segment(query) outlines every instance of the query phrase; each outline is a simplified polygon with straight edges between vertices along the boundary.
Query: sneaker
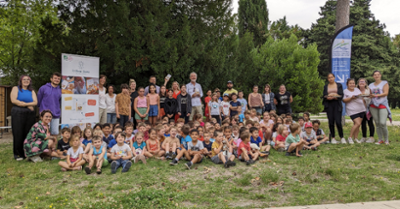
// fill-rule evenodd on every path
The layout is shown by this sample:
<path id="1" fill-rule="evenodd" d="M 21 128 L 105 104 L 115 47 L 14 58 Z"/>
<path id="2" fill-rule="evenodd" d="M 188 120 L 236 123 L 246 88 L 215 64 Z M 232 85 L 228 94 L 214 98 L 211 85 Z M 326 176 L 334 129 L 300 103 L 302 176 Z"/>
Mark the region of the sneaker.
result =
<path id="1" fill-rule="evenodd" d="M 177 155 L 175 154 L 177 153 L 171 153 L 171 159 L 175 159 Z"/>
<path id="2" fill-rule="evenodd" d="M 35 163 L 39 162 L 43 162 L 43 160 L 37 155 L 32 157 L 31 157 L 28 159 Z"/>
<path id="3" fill-rule="evenodd" d="M 184 165 L 190 170 L 192 165 L 192 164 L 193 163 L 189 162 Z"/>
<path id="4" fill-rule="evenodd" d="M 337 140 L 336 142 L 335 138 L 332 138 L 331 140 L 331 144 L 337 144 Z"/>
<path id="5" fill-rule="evenodd" d="M 328 141 L 326 141 L 322 144 L 330 144 L 330 142 Z"/>
<path id="6" fill-rule="evenodd" d="M 249 160 L 252 165 L 253 163 L 254 165 L 255 161 L 251 159 Z"/>
<path id="7" fill-rule="evenodd" d="M 25 159 L 21 157 L 18 157 L 14 160 L 19 161 L 21 161 Z"/>
<path id="8" fill-rule="evenodd" d="M 386 143 L 382 140 L 380 140 L 376 143 L 374 143 L 378 145 Z"/>
<path id="9" fill-rule="evenodd" d="M 228 162 L 229 166 L 236 166 L 236 163 L 234 161 L 230 161 L 230 159 Z"/>
<path id="10" fill-rule="evenodd" d="M 354 144 L 354 143 L 351 137 L 349 138 L 348 139 L 348 143 L 350 144 Z"/>
<path id="11" fill-rule="evenodd" d="M 279 150 L 276 151 L 280 152 L 284 152 L 285 150 L 285 148 L 281 148 L 283 147 L 277 149 Z"/>
<path id="12" fill-rule="evenodd" d="M 229 161 L 225 162 L 224 166 L 225 168 L 229 168 L 229 166 L 228 162 Z"/>
<path id="13" fill-rule="evenodd" d="M 170 163 L 170 165 L 174 165 L 174 166 L 178 164 L 178 161 L 175 159 L 173 159 Z"/>
<path id="14" fill-rule="evenodd" d="M 385 144 L 388 145 L 390 145 L 388 140 L 387 142 L 386 140 Z"/>
<path id="15" fill-rule="evenodd" d="M 346 140 L 343 138 L 341 140 L 341 144 L 347 144 Z M 353 141 L 353 143 L 354 143 L 354 142 Z"/>
<path id="16" fill-rule="evenodd" d="M 114 174 L 116 173 L 118 166 L 117 168 L 117 163 L 116 162 L 112 162 L 111 165 L 111 173 Z"/>
<path id="17" fill-rule="evenodd" d="M 285 156 L 290 156 L 290 153 L 288 152 L 286 152 Z"/>
<path id="18" fill-rule="evenodd" d="M 87 175 L 88 173 L 88 176 L 91 172 L 91 169 L 89 167 L 85 167 L 85 171 Z"/>
<path id="19" fill-rule="evenodd" d="M 375 139 L 371 137 L 367 140 L 366 139 L 366 143 L 375 143 Z"/>
<path id="20" fill-rule="evenodd" d="M 51 160 L 60 160 L 60 158 L 56 157 L 52 157 Z"/>
<path id="21" fill-rule="evenodd" d="M 246 161 L 246 165 L 250 165 L 251 164 L 251 160 L 247 160 L 249 161 Z"/>
<path id="22" fill-rule="evenodd" d="M 360 141 L 360 143 L 365 143 L 367 141 L 365 137 L 363 137 Z"/>
<path id="23" fill-rule="evenodd" d="M 174 159 L 171 157 L 171 153 L 167 153 L 165 156 L 165 157 L 167 160 Z"/>
<path id="24" fill-rule="evenodd" d="M 132 163 L 133 162 L 129 161 L 124 165 L 126 166 L 122 169 L 122 173 L 128 172 L 132 164 Z"/>
<path id="25" fill-rule="evenodd" d="M 362 140 L 355 139 L 355 141 L 359 144 L 363 143 L 360 141 Z"/>

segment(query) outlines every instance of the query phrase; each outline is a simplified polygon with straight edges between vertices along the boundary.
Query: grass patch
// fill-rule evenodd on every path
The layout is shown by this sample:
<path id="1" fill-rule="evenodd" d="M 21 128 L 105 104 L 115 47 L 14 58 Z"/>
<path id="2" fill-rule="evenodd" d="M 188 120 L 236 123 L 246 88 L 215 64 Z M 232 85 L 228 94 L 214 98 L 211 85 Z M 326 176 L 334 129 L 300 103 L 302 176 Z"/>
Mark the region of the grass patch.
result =
<path id="1" fill-rule="evenodd" d="M 182 160 L 178 166 L 169 166 L 168 162 L 149 160 L 148 165 L 134 164 L 129 173 L 112 175 L 109 167 L 103 169 L 103 174 L 86 175 L 82 172 L 61 172 L 57 165 L 58 161 L 47 161 L 37 164 L 33 164 L 29 162 L 17 162 L 12 159 L 12 143 L 0 140 L 0 208 L 8 208 L 19 206 L 30 208 L 167 208 L 187 207 L 222 208 L 239 207 L 243 208 L 289 206 L 301 205 L 377 201 L 400 199 L 400 155 L 399 128 L 395 126 L 389 126 L 391 146 L 369 144 L 343 145 L 322 145 L 318 152 L 303 151 L 304 158 L 285 157 L 283 153 L 272 151 L 268 160 L 264 159 L 251 166 L 246 166 L 243 162 L 236 161 L 238 166 L 226 169 L 207 160 L 193 166 L 192 170 L 186 170 Z M 343 128 L 347 137 L 352 124 L 348 123 Z M 326 122 L 321 124 L 325 132 L 329 132 Z M 210 172 L 205 168 L 211 168 Z"/>

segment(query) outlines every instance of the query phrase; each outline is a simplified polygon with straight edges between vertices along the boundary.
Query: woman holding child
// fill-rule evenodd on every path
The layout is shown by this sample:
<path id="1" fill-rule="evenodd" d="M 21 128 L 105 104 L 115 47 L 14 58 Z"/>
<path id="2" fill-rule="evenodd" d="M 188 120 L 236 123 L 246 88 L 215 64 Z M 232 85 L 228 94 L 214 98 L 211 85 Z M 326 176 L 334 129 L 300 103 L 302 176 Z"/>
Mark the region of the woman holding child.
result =
<path id="1" fill-rule="evenodd" d="M 52 114 L 50 110 L 45 110 L 40 113 L 41 120 L 33 125 L 26 137 L 24 144 L 24 148 L 27 159 L 33 161 L 34 163 L 38 162 L 42 162 L 40 155 L 42 154 L 51 155 L 51 150 L 49 149 L 56 139 L 56 138 L 50 135 L 50 123 L 52 119 Z"/>
<path id="2" fill-rule="evenodd" d="M 337 144 L 337 141 L 335 139 L 335 130 L 334 126 L 336 122 L 336 125 L 341 139 L 341 143 L 345 144 L 346 142 L 343 136 L 343 130 L 341 120 L 342 112 L 342 108 L 343 88 L 341 84 L 335 82 L 335 75 L 329 72 L 327 79 L 329 83 L 324 86 L 323 97 L 323 104 L 326 110 L 328 118 L 330 133 L 332 138 L 331 143 L 333 144 Z"/>

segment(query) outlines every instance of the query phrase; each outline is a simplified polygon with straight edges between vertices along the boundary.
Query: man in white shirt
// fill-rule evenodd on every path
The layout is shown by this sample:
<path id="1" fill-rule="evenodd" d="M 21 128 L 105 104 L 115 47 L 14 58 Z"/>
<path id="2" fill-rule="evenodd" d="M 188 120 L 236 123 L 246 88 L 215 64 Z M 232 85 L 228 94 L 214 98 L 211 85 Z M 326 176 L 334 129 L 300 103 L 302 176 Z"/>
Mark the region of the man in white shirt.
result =
<path id="1" fill-rule="evenodd" d="M 199 114 L 203 115 L 201 100 L 201 97 L 203 97 L 203 93 L 201 85 L 198 83 L 196 83 L 197 78 L 197 74 L 194 72 L 193 71 L 190 75 L 190 78 L 191 82 L 186 85 L 186 88 L 188 93 L 191 97 L 192 105 L 192 110 L 189 119 L 191 122 L 194 116 L 194 115 L 199 113 Z"/>

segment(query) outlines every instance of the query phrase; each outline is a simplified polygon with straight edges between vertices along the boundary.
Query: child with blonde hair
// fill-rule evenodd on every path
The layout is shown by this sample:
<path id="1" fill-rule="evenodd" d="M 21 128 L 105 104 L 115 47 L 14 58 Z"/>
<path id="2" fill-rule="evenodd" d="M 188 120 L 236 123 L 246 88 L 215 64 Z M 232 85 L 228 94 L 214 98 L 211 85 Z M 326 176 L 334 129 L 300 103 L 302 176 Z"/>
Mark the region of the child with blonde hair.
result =
<path id="1" fill-rule="evenodd" d="M 62 171 L 77 170 L 82 170 L 82 165 L 86 164 L 84 159 L 83 161 L 83 156 L 84 152 L 83 148 L 80 146 L 81 144 L 80 138 L 76 135 L 73 135 L 70 140 L 70 142 L 69 142 L 71 147 L 68 149 L 66 161 L 61 161 L 57 164 L 62 167 L 61 169 Z"/>
<path id="2" fill-rule="evenodd" d="M 92 142 L 90 146 L 91 147 L 89 153 L 89 165 L 85 167 L 85 172 L 90 175 L 93 165 L 95 165 L 97 169 L 96 173 L 101 175 L 102 171 L 102 167 L 104 167 L 108 165 L 107 151 L 107 147 L 106 144 L 103 144 L 101 136 L 94 136 L 92 140 Z"/>
<path id="3" fill-rule="evenodd" d="M 146 164 L 146 156 L 150 156 L 146 149 L 146 144 L 144 141 L 144 136 L 143 132 L 140 132 L 135 135 L 135 142 L 132 141 L 131 144 L 131 148 L 133 156 L 134 163 L 137 163 L 139 160 L 143 162 L 143 164 Z"/>
<path id="4" fill-rule="evenodd" d="M 153 129 L 153 128 L 149 130 L 149 138 L 146 142 L 146 147 L 148 151 L 148 156 L 149 158 L 154 157 L 158 159 L 164 159 L 164 157 L 163 157 L 165 152 L 164 151 L 160 149 L 160 143 L 158 139 L 157 138 L 157 133 L 156 129 Z"/>

